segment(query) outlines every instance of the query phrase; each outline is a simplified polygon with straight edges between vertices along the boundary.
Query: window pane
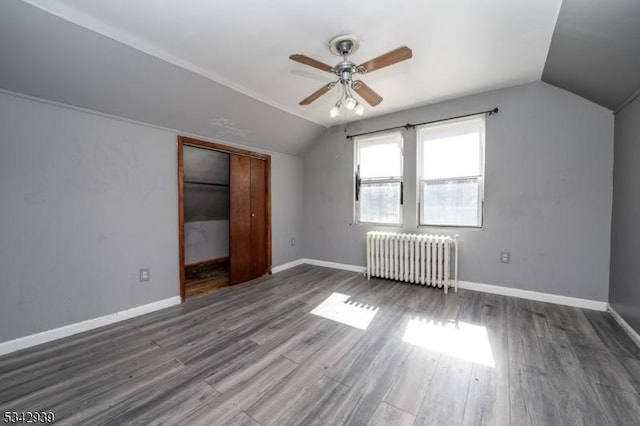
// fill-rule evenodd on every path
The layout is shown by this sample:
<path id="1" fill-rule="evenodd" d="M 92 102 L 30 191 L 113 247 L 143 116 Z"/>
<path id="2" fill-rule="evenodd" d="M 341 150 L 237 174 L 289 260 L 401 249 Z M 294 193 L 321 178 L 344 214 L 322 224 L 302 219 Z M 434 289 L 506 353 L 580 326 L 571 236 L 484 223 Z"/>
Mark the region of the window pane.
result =
<path id="1" fill-rule="evenodd" d="M 400 224 L 401 220 L 400 195 L 400 182 L 393 182 L 391 183 L 362 183 L 360 189 L 359 205 L 360 209 L 359 222 L 388 223 Z"/>
<path id="2" fill-rule="evenodd" d="M 423 202 L 421 218 L 421 224 L 426 225 L 447 225 L 470 226 L 481 226 L 478 222 L 478 211 L 479 207 L 478 196 L 478 178 L 462 179 L 422 182 Z"/>
<path id="3" fill-rule="evenodd" d="M 460 176 L 467 176 L 480 175 L 480 146 L 478 134 L 469 134 L 452 137 L 424 141 L 423 150 L 423 171 L 422 175 L 424 179 L 444 178 Z"/>
<path id="4" fill-rule="evenodd" d="M 425 126 L 419 130 L 419 140 L 422 144 L 422 166 L 421 175 L 423 179 L 437 179 L 454 177 L 475 176 L 482 174 L 482 139 L 484 131 L 483 119 L 476 118 L 435 125 Z"/>
<path id="5" fill-rule="evenodd" d="M 400 139 L 397 137 L 385 140 L 359 142 L 359 153 L 360 175 L 363 178 L 402 177 L 402 159 Z"/>

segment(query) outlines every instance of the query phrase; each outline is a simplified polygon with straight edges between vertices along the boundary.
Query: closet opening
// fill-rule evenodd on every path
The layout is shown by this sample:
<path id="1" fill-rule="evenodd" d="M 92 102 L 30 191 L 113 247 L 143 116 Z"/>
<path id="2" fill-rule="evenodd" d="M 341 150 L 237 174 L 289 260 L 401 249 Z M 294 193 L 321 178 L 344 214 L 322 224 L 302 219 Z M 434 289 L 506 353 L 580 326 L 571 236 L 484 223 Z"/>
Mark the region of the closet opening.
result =
<path id="1" fill-rule="evenodd" d="M 183 201 L 184 210 L 185 298 L 202 296 L 210 293 L 216 289 L 229 286 L 229 206 L 230 202 L 229 167 L 229 154 L 194 146 L 183 145 L 184 184 Z"/>
<path id="2" fill-rule="evenodd" d="M 252 279 L 271 272 L 270 156 L 223 145 L 178 136 L 179 239 L 180 271 L 180 291 L 182 300 L 205 296 L 225 287 Z"/>

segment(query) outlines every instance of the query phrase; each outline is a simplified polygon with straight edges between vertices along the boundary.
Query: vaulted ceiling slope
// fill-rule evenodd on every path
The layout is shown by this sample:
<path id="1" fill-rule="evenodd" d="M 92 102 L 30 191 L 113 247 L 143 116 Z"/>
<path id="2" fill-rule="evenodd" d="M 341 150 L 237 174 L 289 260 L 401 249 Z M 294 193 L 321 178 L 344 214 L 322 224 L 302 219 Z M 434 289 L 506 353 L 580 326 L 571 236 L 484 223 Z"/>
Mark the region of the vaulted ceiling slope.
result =
<path id="1" fill-rule="evenodd" d="M 562 0 L 457 0 L 453 1 L 431 0 L 327 0 L 303 1 L 281 0 L 216 1 L 206 0 L 24 0 L 39 8 L 137 49 L 211 79 L 292 114 L 326 126 L 362 119 L 346 110 L 338 119 L 331 119 L 328 112 L 338 98 L 336 89 L 306 107 L 297 103 L 321 87 L 336 79 L 335 75 L 288 60 L 291 54 L 304 54 L 332 66 L 341 60 L 328 49 L 328 41 L 338 34 L 352 33 L 360 40 L 360 48 L 349 58 L 359 64 L 404 45 L 414 50 L 411 59 L 362 76 L 362 80 L 383 97 L 383 102 L 374 108 L 365 104 L 364 119 L 375 116 L 494 89 L 540 80 Z"/>
<path id="2" fill-rule="evenodd" d="M 120 0 L 98 1 L 74 0 L 0 0 L 0 88 L 90 109 L 232 143 L 299 155 L 324 131 L 323 127 L 362 119 L 346 111 L 335 121 L 327 114 L 336 97 L 330 92 L 306 108 L 297 104 L 301 99 L 333 79 L 331 74 L 289 60 L 288 55 L 299 52 L 332 65 L 339 59 L 327 49 L 328 40 L 337 34 L 354 33 L 360 40 L 360 49 L 350 58 L 358 64 L 404 44 L 412 48 L 413 58 L 361 77 L 385 99 L 378 107 L 365 109 L 364 119 L 419 106 L 541 79 L 615 110 L 640 86 L 640 0 L 455 0 L 405 0 L 398 6 L 397 0 L 326 0 L 314 2 L 279 1 L 217 2 L 206 0 Z"/>
<path id="3" fill-rule="evenodd" d="M 640 0 L 563 0 L 543 74 L 541 80 L 567 90 L 615 111 L 631 100 L 640 88 Z"/>
<path id="4" fill-rule="evenodd" d="M 2 0 L 0 7 L 0 88 L 202 136 L 225 142 L 238 144 L 297 155 L 304 154 L 307 145 L 324 131 L 323 126 L 280 110 L 202 76 L 142 52 L 17 0 Z"/>

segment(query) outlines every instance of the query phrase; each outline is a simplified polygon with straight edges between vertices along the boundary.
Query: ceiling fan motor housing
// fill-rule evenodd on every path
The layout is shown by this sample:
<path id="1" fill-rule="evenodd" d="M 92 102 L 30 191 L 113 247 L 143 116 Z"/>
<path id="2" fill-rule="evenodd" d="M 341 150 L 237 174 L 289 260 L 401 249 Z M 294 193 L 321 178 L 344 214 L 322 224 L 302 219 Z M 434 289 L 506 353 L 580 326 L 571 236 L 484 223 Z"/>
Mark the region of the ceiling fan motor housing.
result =
<path id="1" fill-rule="evenodd" d="M 334 54 L 338 56 L 343 56 L 352 54 L 356 52 L 359 47 L 359 43 L 354 35 L 348 34 L 344 35 L 337 36 L 330 40 L 329 45 L 330 51 Z"/>
<path id="2" fill-rule="evenodd" d="M 341 40 L 337 45 L 337 49 L 340 53 L 342 55 L 350 55 L 352 52 L 353 45 L 353 41 L 351 40 Z"/>
<path id="3" fill-rule="evenodd" d="M 345 84 L 350 84 L 352 81 L 353 74 L 357 72 L 357 65 L 346 58 L 357 51 L 359 44 L 355 36 L 350 34 L 347 35 L 341 35 L 333 38 L 329 43 L 329 47 L 332 53 L 343 57 L 343 61 L 337 64 L 333 69 L 333 71 L 339 78 L 340 83 Z"/>
<path id="4" fill-rule="evenodd" d="M 335 74 L 339 77 L 341 82 L 348 82 L 352 80 L 352 76 L 356 71 L 356 65 L 352 62 L 348 61 L 344 61 L 340 63 L 335 67 Z"/>

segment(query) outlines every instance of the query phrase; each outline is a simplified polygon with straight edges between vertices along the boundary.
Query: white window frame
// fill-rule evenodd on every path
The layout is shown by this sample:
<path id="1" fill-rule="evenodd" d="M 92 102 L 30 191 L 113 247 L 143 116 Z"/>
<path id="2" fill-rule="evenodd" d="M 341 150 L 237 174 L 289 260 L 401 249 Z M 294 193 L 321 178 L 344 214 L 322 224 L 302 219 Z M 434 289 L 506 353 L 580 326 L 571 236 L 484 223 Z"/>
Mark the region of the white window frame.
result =
<path id="1" fill-rule="evenodd" d="M 417 158 L 416 165 L 417 185 L 416 189 L 418 193 L 417 198 L 419 201 L 417 207 L 417 219 L 418 227 L 443 228 L 461 228 L 482 229 L 484 225 L 484 199 L 485 153 L 486 125 L 486 118 L 485 114 L 480 114 L 472 116 L 423 125 L 416 128 Z M 480 147 L 481 151 L 480 160 L 480 175 L 459 176 L 444 178 L 422 179 L 423 143 L 419 132 L 423 129 L 463 121 L 482 118 L 480 137 Z M 432 182 L 469 179 L 472 178 L 477 178 L 478 182 L 478 194 L 477 225 L 441 224 L 434 224 L 422 223 L 422 209 L 424 205 L 424 193 L 423 186 L 428 182 Z"/>
<path id="2" fill-rule="evenodd" d="M 401 131 L 392 131 L 394 132 L 377 133 L 373 135 L 361 136 L 353 138 L 354 142 L 354 186 L 353 184 L 354 192 L 353 196 L 354 204 L 354 222 L 358 224 L 374 226 L 381 226 L 400 227 L 403 225 L 404 177 L 404 138 Z M 399 214 L 400 218 L 399 222 L 385 223 L 387 222 L 366 222 L 360 220 L 359 188 L 364 184 L 374 184 L 377 183 L 400 183 L 400 210 Z M 399 138 L 400 158 L 400 169 L 402 174 L 399 176 L 392 176 L 377 178 L 369 178 L 363 179 L 359 178 L 360 152 L 359 146 L 361 142 L 370 142 L 377 139 L 384 140 L 391 136 Z"/>

